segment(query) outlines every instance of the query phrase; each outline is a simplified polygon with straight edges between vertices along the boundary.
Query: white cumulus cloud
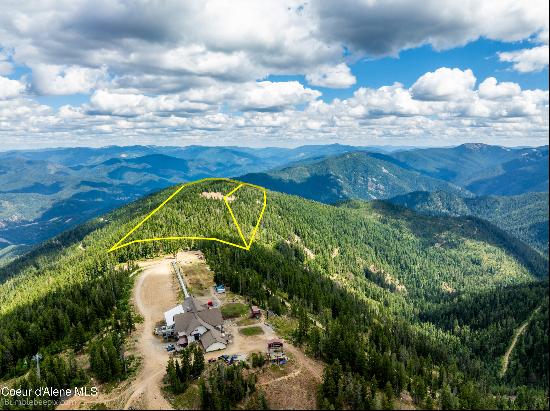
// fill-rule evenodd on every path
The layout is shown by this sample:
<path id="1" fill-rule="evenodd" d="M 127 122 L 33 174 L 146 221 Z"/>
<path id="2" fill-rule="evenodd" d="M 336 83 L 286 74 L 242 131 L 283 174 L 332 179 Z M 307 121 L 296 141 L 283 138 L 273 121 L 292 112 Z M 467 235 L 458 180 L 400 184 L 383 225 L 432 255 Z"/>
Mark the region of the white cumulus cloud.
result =
<path id="1" fill-rule="evenodd" d="M 68 95 L 80 93 L 87 93 L 98 85 L 99 82 L 105 80 L 106 76 L 105 68 L 93 69 L 76 66 L 68 66 L 70 67 L 48 64 L 37 64 L 32 66 L 33 78 L 33 86 L 40 94 L 51 95 Z"/>
<path id="2" fill-rule="evenodd" d="M 527 72 L 533 72 L 540 71 L 547 67 L 549 63 L 549 45 L 542 45 L 537 47 L 508 52 L 502 52 L 498 53 L 500 61 L 513 63 L 514 70 L 524 73 Z"/>
<path id="3" fill-rule="evenodd" d="M 239 107 L 245 110 L 278 110 L 287 106 L 292 106 L 309 102 L 321 96 L 321 92 L 307 88 L 297 81 L 281 82 L 262 81 L 245 85 L 243 89 L 238 92 L 239 96 L 237 103 Z"/>
<path id="4" fill-rule="evenodd" d="M 488 77 L 476 89 L 476 79 L 472 70 L 443 67 L 420 76 L 411 87 L 389 81 L 380 87 L 370 87 L 369 71 L 351 97 L 326 101 L 311 87 L 348 88 L 358 83 L 349 65 L 384 56 L 398 56 L 401 51 L 425 45 L 439 50 L 462 46 L 482 38 L 505 42 L 522 41 L 522 50 L 502 52 L 497 56 L 515 70 L 528 73 L 548 67 L 548 2 L 543 0 L 423 0 L 342 0 L 337 2 L 324 0 L 197 0 L 179 1 L 67 0 L 23 2 L 19 0 L 4 0 L 0 21 L 0 121 L 0 138 L 13 144 L 30 146 L 74 144 L 156 143 L 174 138 L 173 143 L 228 143 L 287 144 L 325 141 L 330 138 L 357 144 L 373 142 L 407 144 L 414 138 L 441 144 L 472 140 L 503 142 L 546 141 L 548 130 L 548 90 L 524 90 L 517 84 Z M 39 103 L 35 95 L 69 95 L 78 93 L 89 94 L 90 101 L 79 106 L 49 107 Z M 16 69 L 31 70 L 17 81 L 5 77 Z M 305 76 L 306 84 L 285 79 Z"/>
<path id="5" fill-rule="evenodd" d="M 117 87 L 132 88 L 144 93 L 180 92 L 211 81 L 243 83 L 264 79 L 270 75 L 306 75 L 311 85 L 339 88 L 353 85 L 355 80 L 343 58 L 345 48 L 349 61 L 368 56 L 398 55 L 400 51 L 428 44 L 438 49 L 460 46 L 483 37 L 501 41 L 515 41 L 537 37 L 539 42 L 548 37 L 548 3 L 542 0 L 476 0 L 452 1 L 426 0 L 420 5 L 414 0 L 344 0 L 336 2 L 321 0 L 306 2 L 299 0 L 237 0 L 141 1 L 73 0 L 30 2 L 5 0 L 3 7 L 10 12 L 0 15 L 0 48 L 13 50 L 13 63 L 32 67 L 35 87 L 40 93 L 61 94 L 89 92 L 103 86 L 95 84 L 104 66 Z M 526 63 L 517 66 L 523 70 Z"/>
<path id="6" fill-rule="evenodd" d="M 412 93 L 415 99 L 424 100 L 456 100 L 467 96 L 474 86 L 476 79 L 471 69 L 467 69 L 463 71 L 457 68 L 451 69 L 446 67 L 442 67 L 433 72 L 429 72 L 420 77 L 411 88 Z"/>
<path id="7" fill-rule="evenodd" d="M 356 84 L 356 78 L 352 73 L 348 65 L 344 63 L 332 66 L 328 65 L 324 65 L 317 68 L 313 72 L 306 74 L 306 80 L 310 85 L 332 88 L 346 88 Z"/>
<path id="8" fill-rule="evenodd" d="M 320 0 L 311 3 L 319 18 L 319 33 L 324 39 L 338 41 L 346 45 L 352 50 L 361 51 L 370 55 L 396 55 L 402 50 L 429 44 L 438 49 L 445 49 L 464 45 L 481 37 L 503 41 L 513 41 L 525 39 L 532 35 L 548 29 L 548 2 L 544 0 L 467 0 L 457 1 L 425 0 L 421 2 L 406 0 L 350 0 L 328 1 Z"/>
<path id="9" fill-rule="evenodd" d="M 509 82 L 504 82 L 498 83 L 495 77 L 489 77 L 480 84 L 478 88 L 480 97 L 488 99 L 495 99 L 508 98 L 519 95 L 521 91 L 520 87 L 517 83 Z"/>
<path id="10" fill-rule="evenodd" d="M 154 97 L 147 96 L 142 94 L 117 92 L 106 90 L 98 90 L 91 96 L 88 111 L 91 113 L 106 114 L 117 116 L 135 116 L 148 114 L 185 113 L 201 112 L 208 109 L 208 105 L 202 103 L 192 102 L 182 100 L 177 96 L 167 96 L 163 95 Z"/>
<path id="11" fill-rule="evenodd" d="M 8 99 L 16 97 L 20 95 L 25 89 L 25 85 L 19 81 L 10 79 L 0 76 L 0 100 Z"/>

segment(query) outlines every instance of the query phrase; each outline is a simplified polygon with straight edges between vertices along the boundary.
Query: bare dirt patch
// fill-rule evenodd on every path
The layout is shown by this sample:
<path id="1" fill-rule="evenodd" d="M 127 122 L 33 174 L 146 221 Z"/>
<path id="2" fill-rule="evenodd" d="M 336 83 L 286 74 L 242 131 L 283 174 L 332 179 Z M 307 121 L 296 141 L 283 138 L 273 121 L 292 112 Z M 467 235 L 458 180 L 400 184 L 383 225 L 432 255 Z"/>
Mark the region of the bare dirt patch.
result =
<path id="1" fill-rule="evenodd" d="M 219 307 L 221 304 L 220 298 L 224 299 L 227 294 L 218 295 L 214 290 L 214 274 L 207 264 L 204 256 L 201 251 L 182 251 L 177 254 L 178 265 L 180 265 L 184 280 L 192 296 L 195 297 L 199 304 L 206 304 L 210 301 L 213 302 L 214 307 Z"/>
<path id="2" fill-rule="evenodd" d="M 441 287 L 442 291 L 443 291 L 450 294 L 454 293 L 456 290 L 447 283 L 445 282 L 444 281 L 441 285 Z"/>
<path id="3" fill-rule="evenodd" d="M 285 342 L 285 349 L 289 358 L 288 363 L 284 366 L 269 366 L 265 367 L 257 374 L 259 388 L 264 391 L 267 400 L 271 409 L 317 409 L 316 398 L 317 389 L 322 379 L 323 365 L 319 362 L 307 357 L 302 351 Z"/>
<path id="4" fill-rule="evenodd" d="M 395 409 L 402 410 L 414 410 L 417 408 L 416 407 L 412 398 L 409 392 L 407 391 L 403 391 L 398 399 L 395 400 L 394 405 Z"/>
<path id="5" fill-rule="evenodd" d="M 223 200 L 225 195 L 219 192 L 203 192 L 202 191 L 201 196 L 208 199 Z M 228 198 L 227 196 L 227 201 L 231 202 L 235 200 L 235 197 L 233 196 L 229 196 Z"/>
<path id="6" fill-rule="evenodd" d="M 406 286 L 397 279 L 388 273 L 382 268 L 379 269 L 372 264 L 369 266 L 369 270 L 373 273 L 378 275 L 384 282 L 388 286 L 392 287 L 397 292 L 401 293 L 406 294 L 407 292 Z"/>
<path id="7" fill-rule="evenodd" d="M 299 246 L 301 248 L 308 259 L 314 259 L 315 255 L 312 250 L 311 250 L 305 246 L 302 240 L 298 235 L 295 234 L 287 240 L 284 241 L 288 244 L 295 244 Z"/>
<path id="8" fill-rule="evenodd" d="M 509 358 L 511 354 L 514 349 L 518 339 L 525 330 L 534 316 L 540 309 L 543 306 L 539 306 L 534 310 L 526 321 L 517 328 L 511 341 L 511 342 L 502 359 L 502 364 L 501 369 L 499 373 L 500 378 L 503 378 L 507 371 L 509 362 Z"/>

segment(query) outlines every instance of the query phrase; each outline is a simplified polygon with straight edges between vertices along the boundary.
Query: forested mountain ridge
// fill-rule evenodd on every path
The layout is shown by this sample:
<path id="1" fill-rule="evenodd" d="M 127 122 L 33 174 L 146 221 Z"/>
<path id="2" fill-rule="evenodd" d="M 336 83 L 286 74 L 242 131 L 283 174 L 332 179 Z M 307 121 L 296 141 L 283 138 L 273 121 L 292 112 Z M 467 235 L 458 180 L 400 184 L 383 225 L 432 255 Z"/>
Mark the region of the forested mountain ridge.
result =
<path id="1" fill-rule="evenodd" d="M 479 194 L 499 194 L 506 195 L 535 191 L 547 191 L 548 177 L 548 148 L 509 148 L 479 144 L 467 144 L 456 147 L 403 150 L 385 147 L 357 147 L 334 144 L 291 148 L 206 147 L 202 146 L 174 147 L 140 146 L 91 148 L 60 148 L 56 149 L 0 152 L 0 249 L 10 247 L 0 254 L 5 258 L 26 251 L 28 247 L 98 215 L 170 185 L 205 177 L 228 177 L 246 174 L 242 179 L 256 182 L 272 189 L 330 203 L 352 198 L 370 199 L 388 198 L 414 191 L 444 191 L 470 196 L 472 191 Z"/>
<path id="2" fill-rule="evenodd" d="M 400 166 L 391 157 L 374 153 L 360 151 L 326 158 L 316 162 L 297 165 L 270 172 L 249 174 L 239 177 L 243 181 L 261 185 L 271 189 L 326 203 L 333 203 L 352 198 L 367 199 L 381 199 L 388 198 L 413 191 L 423 190 L 428 191 L 443 190 L 468 196 L 468 191 L 450 183 L 430 177 Z"/>
<path id="3" fill-rule="evenodd" d="M 54 149 L 0 152 L 0 249 L 9 248 L 0 253 L 0 259 L 26 251 L 32 245 L 45 240 L 67 229 L 152 192 L 172 185 L 205 177 L 227 177 L 254 171 L 262 171 L 294 161 L 302 161 L 309 158 L 354 151 L 356 147 L 333 144 L 292 148 L 262 148 L 190 146 L 184 147 L 140 146 L 89 148 L 62 148 Z"/>
<path id="4" fill-rule="evenodd" d="M 245 181 L 263 185 L 271 189 L 331 204 L 350 199 L 385 199 L 421 212 L 436 215 L 473 215 L 491 222 L 548 255 L 548 147 L 528 148 L 510 148 L 480 144 L 465 144 L 454 148 L 439 148 L 419 149 L 390 153 L 353 152 L 321 159 L 310 159 L 279 170 L 263 173 L 246 174 L 241 178 Z M 485 195 L 476 199 L 474 193 L 490 194 L 497 193 L 499 197 Z"/>
<path id="5" fill-rule="evenodd" d="M 549 168 L 548 145 L 537 149 L 533 149 L 524 153 L 519 157 L 489 169 L 484 170 L 479 176 L 473 176 L 465 187 L 479 195 L 515 195 L 528 192 L 548 192 L 549 176 Z"/>
<path id="6" fill-rule="evenodd" d="M 491 222 L 513 235 L 548 255 L 548 230 L 549 200 L 548 193 L 528 193 L 515 196 L 489 196 L 466 198 L 447 192 L 438 191 L 436 192 L 414 192 L 392 198 L 389 202 L 406 207 L 421 213 L 433 215 L 449 215 L 454 216 L 473 215 Z"/>
<path id="7" fill-rule="evenodd" d="M 511 148 L 481 144 L 464 144 L 456 147 L 417 149 L 387 153 L 376 153 L 360 151 L 331 156 L 318 159 L 311 158 L 306 161 L 268 172 L 247 174 L 239 178 L 245 181 L 261 184 L 271 189 L 297 195 L 327 203 L 332 203 L 348 199 L 383 199 L 416 191 L 444 191 L 464 196 L 483 195 L 515 195 L 531 192 L 548 192 L 548 146 L 533 148 Z"/>
<path id="8" fill-rule="evenodd" d="M 397 394 L 407 388 L 422 407 L 427 402 L 458 401 L 502 407 L 507 405 L 496 397 L 484 395 L 490 387 L 503 384 L 497 377 L 499 360 L 518 324 L 523 322 L 547 295 L 547 259 L 478 219 L 422 216 L 408 210 L 382 203 L 349 202 L 334 207 L 275 192 L 268 192 L 268 206 L 255 242 L 249 252 L 211 242 L 153 242 L 132 245 L 108 254 L 107 250 L 148 213 L 170 195 L 173 189 L 167 189 L 121 208 L 47 242 L 34 251 L 0 270 L 0 378 L 25 371 L 24 360 L 37 351 L 55 353 L 61 348 L 74 343 L 70 326 L 83 325 L 87 339 L 102 326 L 102 318 L 95 314 L 89 318 L 73 302 L 85 290 L 93 291 L 87 311 L 109 316 L 118 299 L 125 299 L 124 279 L 128 271 L 116 269 L 120 262 L 132 261 L 189 246 L 202 249 L 217 278 L 265 308 L 274 297 L 292 301 L 300 321 L 295 338 L 315 355 L 330 364 L 337 385 L 347 381 L 354 386 L 388 387 Z M 229 187 L 223 183 L 209 183 L 176 197 L 135 234 L 141 239 L 180 231 L 183 227 L 239 240 L 238 235 L 214 210 L 220 200 L 208 200 L 200 195 L 202 191 L 227 192 Z M 247 201 L 254 203 L 256 193 L 244 190 L 235 201 L 235 210 L 240 219 L 252 221 L 256 210 L 248 212 Z M 524 379 L 520 366 L 504 391 L 516 394 L 519 385 L 529 385 L 538 390 L 548 390 L 541 379 L 534 382 Z M 326 328 L 322 334 L 301 312 L 309 312 Z M 322 397 L 330 404 L 338 404 L 324 383 Z M 121 291 L 114 294 L 101 292 L 114 282 Z M 338 399 L 352 407 L 352 396 Z M 29 323 L 41 323 L 41 329 L 29 328 Z"/>

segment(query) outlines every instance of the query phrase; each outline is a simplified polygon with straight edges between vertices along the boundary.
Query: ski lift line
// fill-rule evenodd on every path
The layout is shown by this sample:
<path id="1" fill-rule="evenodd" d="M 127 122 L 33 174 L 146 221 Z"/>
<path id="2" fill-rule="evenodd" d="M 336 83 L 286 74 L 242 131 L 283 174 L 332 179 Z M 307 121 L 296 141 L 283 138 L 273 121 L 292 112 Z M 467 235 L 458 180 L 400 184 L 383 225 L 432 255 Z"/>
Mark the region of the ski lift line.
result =
<path id="1" fill-rule="evenodd" d="M 182 276 L 181 273 L 180 269 L 176 262 L 172 262 L 172 264 L 183 292 L 186 299 L 187 298 L 190 296 Z"/>

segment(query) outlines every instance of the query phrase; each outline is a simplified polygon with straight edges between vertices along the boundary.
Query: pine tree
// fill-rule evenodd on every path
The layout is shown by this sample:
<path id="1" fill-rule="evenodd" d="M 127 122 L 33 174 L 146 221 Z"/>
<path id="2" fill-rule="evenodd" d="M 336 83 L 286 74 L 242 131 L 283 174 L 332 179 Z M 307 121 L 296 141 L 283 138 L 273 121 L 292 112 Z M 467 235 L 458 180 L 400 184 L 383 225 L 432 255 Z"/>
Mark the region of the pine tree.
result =
<path id="1" fill-rule="evenodd" d="M 425 405 L 425 409 L 427 410 L 431 410 L 434 408 L 434 404 L 433 399 L 431 395 L 432 394 L 428 394 L 426 398 Z"/>
<path id="2" fill-rule="evenodd" d="M 441 394 L 441 409 L 446 410 L 453 410 L 458 408 L 459 406 L 459 402 L 457 397 L 451 392 L 451 387 L 447 384 L 446 383 L 443 387 Z"/>
<path id="3" fill-rule="evenodd" d="M 70 338 L 72 342 L 75 349 L 80 350 L 83 346 L 86 341 L 86 336 L 84 328 L 81 322 L 79 322 L 76 326 L 72 328 L 71 332 L 71 336 Z"/>
<path id="4" fill-rule="evenodd" d="M 184 380 L 180 365 L 179 361 L 176 359 L 172 359 L 175 365 L 175 374 L 180 381 L 182 381 Z"/>
<path id="5" fill-rule="evenodd" d="M 204 380 L 199 381 L 199 390 L 201 401 L 201 409 L 204 410 L 213 410 L 217 408 L 215 408 L 212 394 L 209 390 Z"/>
<path id="6" fill-rule="evenodd" d="M 196 347 L 195 351 L 194 351 L 192 368 L 191 369 L 191 373 L 194 378 L 198 378 L 201 374 L 203 371 L 205 367 L 205 362 L 203 350 L 198 347 Z"/>
<path id="7" fill-rule="evenodd" d="M 328 400 L 328 402 L 334 405 L 337 401 L 339 394 L 339 389 L 340 381 L 342 378 L 342 368 L 339 361 L 337 359 L 334 363 L 325 367 L 323 378 L 323 382 L 321 387 L 322 397 Z"/>
<path id="8" fill-rule="evenodd" d="M 259 410 L 269 410 L 268 402 L 267 401 L 264 394 L 261 392 L 259 392 L 258 397 Z"/>
<path id="9" fill-rule="evenodd" d="M 101 381 L 108 381 L 110 378 L 110 372 L 108 364 L 105 360 L 105 356 L 102 348 L 99 344 L 99 342 L 94 342 L 91 347 L 90 354 L 90 361 L 92 370 L 97 378 Z"/>
<path id="10" fill-rule="evenodd" d="M 69 376 L 71 379 L 75 379 L 77 377 L 78 369 L 74 352 L 75 351 L 71 350 L 69 351 L 68 360 L 68 368 Z"/>
<path id="11" fill-rule="evenodd" d="M 191 369 L 192 367 L 191 362 L 190 355 L 192 348 L 193 347 L 188 347 L 182 352 L 181 365 L 181 381 L 185 383 L 187 383 L 191 378 Z"/>
<path id="12" fill-rule="evenodd" d="M 121 376 L 122 372 L 122 365 L 119 353 L 115 347 L 113 340 L 113 337 L 109 335 L 105 338 L 104 343 L 104 350 L 106 351 L 111 371 L 111 378 L 117 378 Z"/>
<path id="13" fill-rule="evenodd" d="M 298 311 L 298 326 L 294 333 L 294 339 L 297 345 L 301 345 L 305 340 L 307 336 L 310 324 L 309 325 L 310 321 L 308 317 L 307 313 L 304 308 L 300 307 Z"/>
<path id="14" fill-rule="evenodd" d="M 168 362 L 166 371 L 167 373 L 167 381 L 173 392 L 177 394 L 184 392 L 184 385 L 180 379 L 178 375 L 178 369 L 180 368 L 178 362 L 172 356 Z"/>
<path id="15" fill-rule="evenodd" d="M 127 310 L 125 316 L 124 320 L 124 324 L 125 332 L 128 333 L 129 333 L 135 329 L 134 319 L 132 314 L 130 310 Z"/>
<path id="16" fill-rule="evenodd" d="M 385 386 L 384 391 L 382 407 L 386 410 L 393 410 L 394 408 L 394 393 L 393 388 L 390 382 L 388 381 Z"/>

